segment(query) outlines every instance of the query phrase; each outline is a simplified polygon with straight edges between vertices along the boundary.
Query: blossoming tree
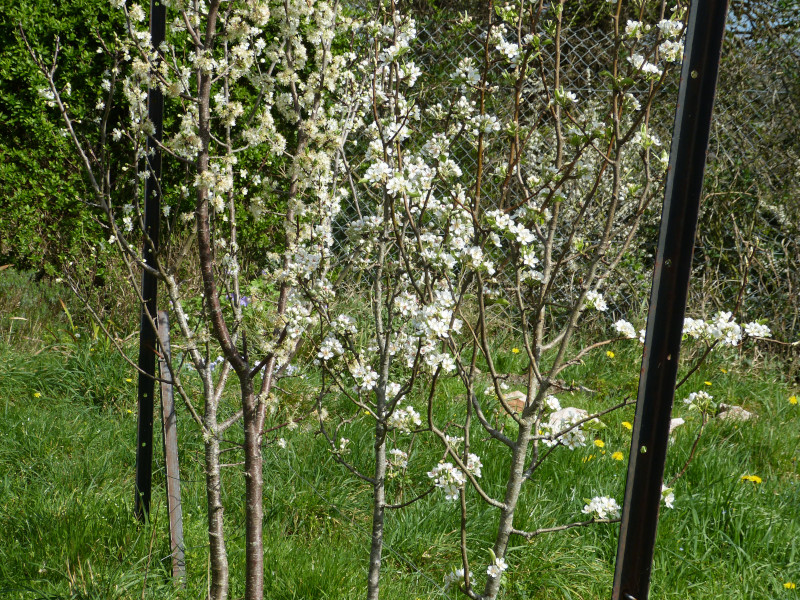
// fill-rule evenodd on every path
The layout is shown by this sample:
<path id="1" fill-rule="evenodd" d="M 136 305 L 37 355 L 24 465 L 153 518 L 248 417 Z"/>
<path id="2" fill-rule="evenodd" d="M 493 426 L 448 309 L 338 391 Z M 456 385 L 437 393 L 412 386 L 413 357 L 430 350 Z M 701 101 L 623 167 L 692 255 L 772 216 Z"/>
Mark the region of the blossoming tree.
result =
<path id="1" fill-rule="evenodd" d="M 620 311 L 614 297 L 640 225 L 654 220 L 667 156 L 651 122 L 654 99 L 681 55 L 682 8 L 663 3 L 656 21 L 623 20 L 621 2 L 612 7 L 615 45 L 607 51 L 607 69 L 591 73 L 592 89 L 572 89 L 563 45 L 564 5 L 521 0 L 496 7 L 490 2 L 480 26 L 465 17 L 452 31 L 473 40 L 481 52 L 460 58 L 444 86 L 414 60 L 416 23 L 392 2 L 380 2 L 359 20 L 357 8 L 319 0 L 168 0 L 168 41 L 152 48 L 142 5 L 115 0 L 128 25 L 120 41 L 99 40 L 111 63 L 94 115 L 73 115 L 65 93 L 70 74 L 57 72 L 57 59 L 32 53 L 44 80 L 43 100 L 56 110 L 83 163 L 93 199 L 103 210 L 111 244 L 123 256 L 134 290 L 142 269 L 151 270 L 167 292 L 185 353 L 168 363 L 169 377 L 204 436 L 212 599 L 228 597 L 229 577 L 223 524 L 222 453 L 240 447 L 244 454 L 246 509 L 246 599 L 263 597 L 263 446 L 276 441 L 264 432 L 268 416 L 277 406 L 276 381 L 288 373 L 302 341 L 307 341 L 320 376 L 315 407 L 320 429 L 335 458 L 370 487 L 373 518 L 366 597 L 378 599 L 386 512 L 425 498 L 458 503 L 461 564 L 450 578 L 470 599 L 495 599 L 507 569 L 509 540 L 615 520 L 620 506 L 599 490 L 572 523 L 524 531 L 514 524 L 519 499 L 546 458 L 587 444 L 589 430 L 605 413 L 629 404 L 628 398 L 601 412 L 562 406 L 558 394 L 590 391 L 565 377 L 565 371 L 605 344 L 640 336 L 631 322 L 606 316 Z M 155 254 L 155 266 L 145 265 L 138 245 L 157 246 L 144 232 L 140 187 L 149 174 L 146 139 L 154 130 L 147 117 L 145 89 L 161 88 L 175 119 L 159 146 L 179 166 L 162 184 L 169 237 Z M 425 466 L 427 490 L 411 498 L 387 496 L 387 482 L 407 469 L 417 437 L 438 443 L 441 460 Z M 471 567 L 467 527 L 470 513 L 483 502 L 499 514 L 488 562 L 480 569 Z M 250 240 L 240 232 L 277 212 L 282 231 L 270 241 L 276 250 L 251 267 L 242 260 Z M 482 487 L 484 464 L 472 446 L 476 435 L 487 437 L 507 458 L 503 493 Z M 350 461 L 351 442 L 341 433 L 358 417 L 371 419 L 373 442 L 369 472 Z M 457 421 L 442 423 L 437 415 L 444 380 L 457 381 L 464 399 Z M 512 373 L 497 361 L 496 332 L 519 339 L 523 367 Z M 730 319 L 720 317 L 697 333 L 716 340 L 736 337 Z M 88 139 L 75 130 L 78 118 L 96 118 L 96 138 Z M 224 395 L 231 373 L 238 381 L 238 401 L 232 405 Z M 197 404 L 189 382 L 198 375 L 203 406 Z M 122 92 L 128 114 L 119 119 L 114 108 Z M 193 282 L 186 258 L 199 266 L 199 282 Z M 244 433 L 241 443 L 231 433 L 241 420 Z M 112 158 L 122 151 L 130 158 L 122 167 Z M 766 334 L 751 323 L 751 335 Z"/>
<path id="2" fill-rule="evenodd" d="M 196 2 L 167 0 L 168 29 L 165 43 L 153 48 L 142 4 L 114 0 L 115 7 L 124 13 L 127 30 L 114 40 L 98 40 L 98 52 L 107 54 L 109 66 L 94 114 L 73 114 L 69 101 L 70 73 L 58 72 L 58 43 L 50 58 L 31 51 L 42 75 L 41 95 L 48 108 L 55 109 L 84 166 L 93 202 L 102 209 L 109 235 L 107 242 L 124 258 L 130 282 L 141 300 L 139 273 L 148 269 L 165 288 L 185 353 L 168 362 L 169 377 L 204 437 L 212 599 L 221 600 L 228 596 L 229 574 L 223 523 L 222 452 L 238 448 L 243 450 L 246 504 L 246 563 L 245 598 L 255 600 L 263 596 L 262 502 L 264 425 L 273 386 L 285 373 L 308 317 L 291 295 L 298 266 L 290 261 L 295 247 L 310 235 L 311 215 L 330 216 L 337 152 L 347 138 L 356 94 L 349 92 L 355 81 L 347 65 L 351 54 L 331 51 L 336 37 L 346 36 L 352 24 L 335 2 L 245 0 Z M 147 114 L 147 88 L 159 88 L 165 95 L 174 127 L 168 127 L 159 146 L 171 162 L 182 166 L 160 182 L 169 234 L 155 254 L 154 267 L 143 262 L 140 239 L 153 251 L 160 245 L 145 233 L 140 187 L 151 174 L 146 146 L 155 129 Z M 270 209 L 279 211 L 283 232 L 271 243 L 279 250 L 254 273 L 243 269 L 242 252 L 255 241 L 240 238 L 241 222 L 262 219 Z M 239 407 L 224 400 L 230 374 L 238 380 Z M 87 139 L 75 126 L 84 119 L 95 123 L 94 136 Z M 241 443 L 227 436 L 241 420 L 245 434 Z M 199 375 L 202 405 L 198 405 L 192 391 L 194 374 Z M 187 262 L 199 265 L 200 282 L 193 281 Z M 115 157 L 122 151 L 130 159 L 121 166 Z M 126 117 L 118 117 L 118 104 L 128 109 Z"/>
<path id="3" fill-rule="evenodd" d="M 626 319 L 601 324 L 610 309 L 606 290 L 618 284 L 641 224 L 653 221 L 668 156 L 650 123 L 654 99 L 672 66 L 681 60 L 682 9 L 662 4 L 658 22 L 621 21 L 621 3 L 612 9 L 616 44 L 608 54 L 608 69 L 595 74 L 592 90 L 570 91 L 562 52 L 563 4 L 516 2 L 489 8 L 485 23 L 478 28 L 462 21 L 459 31 L 481 43 L 480 55 L 462 57 L 451 77 L 456 89 L 449 95 L 417 81 L 427 81 L 412 56 L 415 25 L 392 4 L 364 28 L 375 46 L 361 64 L 371 108 L 360 131 L 364 143 L 344 149 L 351 194 L 340 226 L 346 236 L 338 269 L 327 272 L 328 286 L 301 286 L 317 310 L 316 357 L 325 374 L 319 394 L 321 424 L 336 458 L 372 486 L 373 513 L 368 598 L 377 599 L 385 509 L 402 507 L 419 498 L 393 504 L 386 497 L 385 480 L 411 460 L 408 447 L 387 449 L 387 440 L 406 443 L 391 432 L 429 434 L 440 440 L 445 457 L 428 472 L 433 487 L 442 489 L 444 502 L 460 502 L 462 566 L 450 577 L 469 598 L 493 599 L 499 594 L 510 536 L 533 536 L 617 519 L 621 507 L 612 497 L 597 495 L 582 508 L 588 519 L 529 531 L 515 527 L 515 512 L 524 486 L 530 483 L 540 465 L 560 447 L 575 448 L 587 444 L 586 428 L 607 412 L 629 404 L 629 398 L 599 413 L 560 405 L 556 393 L 588 391 L 578 383 L 566 381 L 561 375 L 591 352 L 613 341 L 640 337 Z M 349 440 L 326 430 L 324 403 L 335 394 L 347 396 L 356 410 L 374 419 L 374 472 L 361 474 L 347 459 Z M 500 514 L 482 591 L 470 566 L 467 540 L 468 488 Z M 471 449 L 470 436 L 486 434 L 510 454 L 504 495 L 497 499 L 481 486 L 482 460 Z M 459 379 L 466 399 L 457 437 L 436 419 L 439 381 L 452 374 Z M 513 332 L 525 350 L 522 376 L 498 368 L 493 337 L 497 331 Z M 329 293 L 354 272 L 361 279 L 368 309 L 356 315 L 351 300 Z M 579 330 L 589 327 L 615 333 L 592 343 Z M 513 420 L 513 434 L 492 420 L 493 411 Z M 337 428 L 353 421 L 341 416 Z"/>

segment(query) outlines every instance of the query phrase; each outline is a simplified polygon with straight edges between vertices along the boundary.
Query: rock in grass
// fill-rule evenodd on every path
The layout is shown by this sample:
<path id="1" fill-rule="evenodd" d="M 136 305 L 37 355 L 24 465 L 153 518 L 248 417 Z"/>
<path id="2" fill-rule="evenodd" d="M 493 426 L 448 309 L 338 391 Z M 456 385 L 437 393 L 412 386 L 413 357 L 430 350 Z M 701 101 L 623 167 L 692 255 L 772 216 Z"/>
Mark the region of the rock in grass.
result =
<path id="1" fill-rule="evenodd" d="M 679 417 L 675 418 L 672 418 L 670 422 L 669 431 L 670 436 L 677 428 L 685 423 L 685 420 Z"/>
<path id="2" fill-rule="evenodd" d="M 514 391 L 503 395 L 504 400 L 514 413 L 521 413 L 525 406 L 527 395 L 520 391 Z"/>
<path id="3" fill-rule="evenodd" d="M 754 413 L 747 411 L 743 407 L 735 405 L 720 404 L 717 416 L 720 420 L 737 421 L 746 421 L 758 417 Z"/>

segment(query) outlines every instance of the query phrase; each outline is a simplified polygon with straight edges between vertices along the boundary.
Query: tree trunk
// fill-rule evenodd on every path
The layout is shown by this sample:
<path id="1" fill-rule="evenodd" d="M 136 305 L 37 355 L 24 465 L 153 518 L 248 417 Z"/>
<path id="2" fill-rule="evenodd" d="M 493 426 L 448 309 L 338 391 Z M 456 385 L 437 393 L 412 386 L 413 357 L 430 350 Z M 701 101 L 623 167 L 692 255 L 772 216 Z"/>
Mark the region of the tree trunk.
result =
<path id="1" fill-rule="evenodd" d="M 226 600 L 229 586 L 229 573 L 223 526 L 223 516 L 224 510 L 221 497 L 221 473 L 219 457 L 219 441 L 214 436 L 205 442 L 206 487 L 208 510 L 208 523 L 210 570 L 210 600 Z"/>
<path id="2" fill-rule="evenodd" d="M 261 435 L 258 416 L 258 405 L 249 373 L 239 375 L 242 395 L 245 443 L 246 524 L 246 575 L 245 600 L 262 600 L 263 596 L 263 494 L 263 460 L 261 450 Z"/>
<path id="3" fill-rule="evenodd" d="M 521 487 L 525 480 L 524 473 L 527 450 L 529 445 L 533 419 L 525 419 L 520 424 L 518 437 L 512 457 L 511 473 L 507 484 L 507 488 L 504 500 L 505 507 L 501 512 L 495 544 L 493 550 L 498 558 L 504 558 L 513 526 L 514 514 L 520 493 Z M 488 577 L 482 597 L 486 600 L 494 600 L 499 592 L 501 577 Z"/>
<path id="4" fill-rule="evenodd" d="M 375 451 L 375 468 L 373 486 L 373 515 L 372 534 L 368 578 L 368 600 L 379 600 L 379 588 L 380 574 L 384 536 L 385 494 L 386 460 L 386 432 L 384 426 L 379 420 L 376 424 Z"/>

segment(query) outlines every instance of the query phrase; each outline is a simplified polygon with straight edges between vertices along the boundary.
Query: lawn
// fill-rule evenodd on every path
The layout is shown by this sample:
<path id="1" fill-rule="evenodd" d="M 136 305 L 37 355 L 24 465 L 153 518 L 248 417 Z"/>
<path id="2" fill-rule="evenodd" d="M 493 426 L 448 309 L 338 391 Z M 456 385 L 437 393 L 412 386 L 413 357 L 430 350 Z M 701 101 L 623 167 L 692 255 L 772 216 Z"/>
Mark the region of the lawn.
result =
<path id="1" fill-rule="evenodd" d="M 94 329 L 71 323 L 55 302 L 37 316 L 32 304 L 14 329 L 5 315 L 0 353 L 0 598 L 15 599 L 203 598 L 208 581 L 201 438 L 179 406 L 179 434 L 187 573 L 185 590 L 171 583 L 161 443 L 157 443 L 154 500 L 150 522 L 141 525 L 132 516 L 136 417 L 134 371 Z M 746 423 L 712 418 L 684 475 L 674 483 L 674 508 L 662 507 L 650 598 L 797 599 L 800 578 L 800 407 L 794 399 L 798 391 L 777 360 L 751 350 L 717 350 L 677 393 L 674 414 L 687 420 L 675 433 L 667 456 L 667 481 L 686 464 L 701 418 L 681 402 L 690 392 L 705 389 L 719 401 L 742 406 L 758 416 Z M 369 489 L 335 462 L 325 443 L 304 420 L 296 428 L 279 430 L 265 445 L 266 599 L 360 598 L 364 595 L 371 517 Z M 633 406 L 605 416 L 590 445 L 571 451 L 561 446 L 535 473 L 518 506 L 517 528 L 539 528 L 580 520 L 586 499 L 602 494 L 622 500 Z M 523 540 L 512 538 L 502 599 L 589 599 L 610 597 L 618 530 L 617 524 L 598 524 Z M 438 492 L 388 515 L 381 596 L 389 599 L 457 598 L 458 591 L 444 589 L 444 577 L 459 565 L 459 511 Z M 636 391 L 641 345 L 620 342 L 609 355 L 605 347 L 567 374 L 595 392 L 561 396 L 561 404 L 599 410 Z M 230 555 L 233 599 L 243 596 L 243 483 L 240 469 L 232 466 L 225 474 L 227 544 Z M 428 487 L 427 473 L 442 454 L 420 442 L 411 454 L 407 471 L 391 481 L 389 493 L 396 500 L 410 499 Z M 484 562 L 498 515 L 469 493 L 471 560 Z M 484 458 L 482 485 L 497 498 L 501 494 L 506 457 L 492 455 L 493 447 L 476 432 L 472 447 Z M 371 423 L 361 415 L 343 430 L 351 441 L 350 460 L 361 468 L 370 469 Z M 436 415 L 443 421 L 463 409 L 456 379 L 444 383 Z M 498 365 L 512 373 L 519 358 L 513 351 L 514 339 L 497 340 Z M 50 315 L 48 329 L 30 323 Z M 302 397 L 302 379 L 291 392 Z"/>

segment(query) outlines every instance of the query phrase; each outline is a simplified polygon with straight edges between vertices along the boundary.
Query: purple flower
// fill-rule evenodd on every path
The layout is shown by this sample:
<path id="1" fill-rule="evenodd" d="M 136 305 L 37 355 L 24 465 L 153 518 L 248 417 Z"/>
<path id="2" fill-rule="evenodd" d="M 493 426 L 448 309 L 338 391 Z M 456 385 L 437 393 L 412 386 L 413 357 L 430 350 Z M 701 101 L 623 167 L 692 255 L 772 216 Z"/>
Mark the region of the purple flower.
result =
<path id="1" fill-rule="evenodd" d="M 250 298 L 246 296 L 240 296 L 238 304 L 242 307 L 246 307 L 248 306 L 250 302 Z M 235 304 L 236 302 L 235 295 L 231 293 L 227 295 L 229 296 L 228 297 L 231 302 Z"/>

